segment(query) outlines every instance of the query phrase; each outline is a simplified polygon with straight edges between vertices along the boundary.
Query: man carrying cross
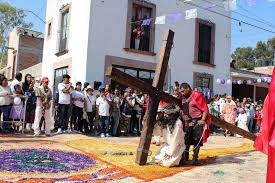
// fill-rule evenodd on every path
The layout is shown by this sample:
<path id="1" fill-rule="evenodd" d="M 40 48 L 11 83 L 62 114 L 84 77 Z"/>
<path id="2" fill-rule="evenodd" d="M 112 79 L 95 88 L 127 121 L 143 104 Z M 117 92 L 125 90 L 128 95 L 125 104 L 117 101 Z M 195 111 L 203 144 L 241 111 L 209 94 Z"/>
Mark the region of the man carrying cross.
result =
<path id="1" fill-rule="evenodd" d="M 209 136 L 209 128 L 211 121 L 210 114 L 208 108 L 207 103 L 202 94 L 196 91 L 192 91 L 190 85 L 186 83 L 182 83 L 180 87 L 181 91 L 182 109 L 181 117 L 185 125 L 185 142 L 186 148 L 183 154 L 183 159 L 181 163 L 185 162 L 189 160 L 189 150 L 191 145 L 195 146 L 194 147 L 193 152 L 193 157 L 192 164 L 195 165 L 198 163 L 198 157 L 200 148 Z"/>

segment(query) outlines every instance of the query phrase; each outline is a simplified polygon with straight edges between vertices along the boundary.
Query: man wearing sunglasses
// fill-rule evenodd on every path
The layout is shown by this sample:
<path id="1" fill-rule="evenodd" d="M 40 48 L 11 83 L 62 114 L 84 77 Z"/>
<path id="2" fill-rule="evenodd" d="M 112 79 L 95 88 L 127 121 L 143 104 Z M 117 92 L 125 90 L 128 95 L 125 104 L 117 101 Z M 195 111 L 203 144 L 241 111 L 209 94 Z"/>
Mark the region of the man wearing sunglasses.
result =
<path id="1" fill-rule="evenodd" d="M 49 81 L 50 80 L 46 77 L 43 77 L 41 81 L 42 82 L 41 86 L 36 89 L 35 93 L 37 98 L 35 114 L 34 129 L 34 136 L 39 136 L 40 134 L 41 126 L 44 126 L 45 128 L 45 134 L 46 136 L 50 136 L 50 129 L 51 125 L 50 112 L 52 96 L 52 92 L 50 88 L 48 87 Z"/>

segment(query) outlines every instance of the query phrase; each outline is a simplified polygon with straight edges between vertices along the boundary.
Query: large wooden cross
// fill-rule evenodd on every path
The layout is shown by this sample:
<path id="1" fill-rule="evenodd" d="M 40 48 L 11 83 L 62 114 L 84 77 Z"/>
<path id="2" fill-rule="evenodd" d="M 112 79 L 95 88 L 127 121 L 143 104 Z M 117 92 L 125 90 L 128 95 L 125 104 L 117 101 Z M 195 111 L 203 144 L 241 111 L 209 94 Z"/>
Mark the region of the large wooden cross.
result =
<path id="1" fill-rule="evenodd" d="M 149 106 L 147 111 L 145 115 L 145 118 L 139 144 L 137 151 L 136 160 L 135 162 L 140 165 L 145 165 L 147 161 L 153 131 L 156 120 L 157 110 L 159 105 L 160 99 L 168 103 L 172 103 L 182 107 L 182 104 L 180 100 L 164 92 L 163 91 L 163 87 L 169 60 L 171 49 L 173 44 L 174 32 L 169 29 L 165 34 L 164 40 L 162 44 L 155 72 L 154 80 L 152 85 L 145 82 L 127 74 L 115 68 L 111 67 L 107 68 L 106 76 L 117 82 L 121 84 L 132 88 L 136 90 L 140 91 L 149 95 Z M 218 126 L 245 137 L 252 140 L 255 140 L 255 135 L 245 131 L 220 119 L 213 116 L 212 123 Z"/>

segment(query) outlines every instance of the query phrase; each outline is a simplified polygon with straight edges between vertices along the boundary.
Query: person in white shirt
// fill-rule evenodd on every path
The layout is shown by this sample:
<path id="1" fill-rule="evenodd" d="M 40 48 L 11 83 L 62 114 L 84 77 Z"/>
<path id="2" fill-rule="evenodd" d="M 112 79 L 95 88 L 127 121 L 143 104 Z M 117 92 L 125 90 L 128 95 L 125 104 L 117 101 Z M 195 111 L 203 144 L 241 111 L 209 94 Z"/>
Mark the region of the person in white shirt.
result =
<path id="1" fill-rule="evenodd" d="M 110 129 L 110 111 L 109 113 L 110 108 L 110 104 L 111 100 L 106 95 L 104 86 L 99 88 L 100 93 L 100 97 L 97 98 L 96 103 L 97 110 L 97 114 L 99 117 L 99 127 L 100 135 L 102 138 L 106 136 L 106 137 L 110 137 L 110 133 L 109 135 Z"/>
<path id="2" fill-rule="evenodd" d="M 83 91 L 81 91 L 82 85 L 81 81 L 76 83 L 76 87 L 75 89 L 72 93 L 72 104 L 73 104 L 71 120 L 71 129 L 73 129 L 76 131 L 83 133 L 83 123 L 82 119 L 84 106 L 85 100 L 85 96 Z M 75 126 L 72 128 L 72 123 Z"/>
<path id="3" fill-rule="evenodd" d="M 15 78 L 15 79 L 11 82 L 10 87 L 13 94 L 15 91 L 14 86 L 18 84 L 22 87 L 22 85 L 23 85 L 21 81 L 22 81 L 22 73 L 16 73 Z"/>
<path id="4" fill-rule="evenodd" d="M 88 85 L 86 89 L 85 104 L 86 104 L 85 107 L 85 112 L 87 113 L 89 129 L 88 130 L 91 135 L 94 131 L 94 120 L 96 113 L 96 97 L 93 93 L 93 89 L 89 84 L 89 87 Z"/>
<path id="5" fill-rule="evenodd" d="M 59 95 L 58 108 L 59 123 L 58 124 L 58 131 L 57 133 L 67 132 L 68 128 L 69 110 L 70 105 L 71 101 L 71 88 L 72 84 L 70 82 L 70 76 L 66 74 L 64 75 L 63 76 L 63 80 L 62 82 L 58 84 L 58 91 Z"/>
<path id="6" fill-rule="evenodd" d="M 3 75 L 1 75 L 0 78 L 0 118 L 2 118 L 2 125 L 3 129 L 2 129 L 4 133 L 8 133 L 10 131 L 11 127 L 9 123 L 8 124 L 10 114 L 12 101 L 11 98 L 12 92 L 8 84 L 8 79 Z M 2 115 L 3 113 L 3 117 Z"/>
<path id="7" fill-rule="evenodd" d="M 244 130 L 249 131 L 247 126 L 248 120 L 247 114 L 246 114 L 244 109 L 242 108 L 240 108 L 239 112 L 240 110 L 240 112 L 237 118 L 236 119 L 237 125 L 238 127 L 243 129 Z M 240 137 L 241 137 L 243 136 L 237 135 L 235 136 Z"/>

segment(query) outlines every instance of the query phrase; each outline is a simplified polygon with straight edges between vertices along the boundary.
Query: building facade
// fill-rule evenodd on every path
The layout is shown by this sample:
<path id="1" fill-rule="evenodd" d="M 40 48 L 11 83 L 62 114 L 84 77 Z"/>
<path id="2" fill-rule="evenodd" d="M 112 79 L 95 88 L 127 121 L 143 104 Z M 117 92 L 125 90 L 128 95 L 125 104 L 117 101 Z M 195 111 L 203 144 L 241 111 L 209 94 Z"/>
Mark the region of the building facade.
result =
<path id="1" fill-rule="evenodd" d="M 230 78 L 230 71 L 231 23 L 230 19 L 224 17 L 206 10 L 197 8 L 197 17 L 185 20 L 185 11 L 196 8 L 197 7 L 176 1 L 158 0 L 151 1 L 141 0 L 82 0 L 81 2 L 69 0 L 48 0 L 47 4 L 45 37 L 42 70 L 42 75 L 49 76 L 53 82 L 55 87 L 63 74 L 68 73 L 72 76 L 72 82 L 83 81 L 89 81 L 92 85 L 107 84 L 116 85 L 116 83 L 106 78 L 104 73 L 107 67 L 113 66 L 131 75 L 143 80 L 151 82 L 154 76 L 155 67 L 158 59 L 157 53 L 159 53 L 164 33 L 168 29 L 174 30 L 175 34 L 173 46 L 170 57 L 169 66 L 165 83 L 165 90 L 173 85 L 175 81 L 184 82 L 188 82 L 191 86 L 211 89 L 215 93 L 231 93 L 231 86 L 222 87 L 214 81 L 218 78 L 225 77 Z M 231 16 L 229 12 L 218 6 L 222 6 L 221 1 L 217 0 L 217 7 L 215 11 Z M 160 25 L 154 23 L 155 18 L 166 14 L 166 22 Z M 208 3 L 197 4 L 195 1 L 194 4 L 204 8 Z M 151 18 L 153 19 L 145 24 L 143 20 L 147 20 Z M 172 18 L 177 14 L 179 19 Z"/>
<path id="2" fill-rule="evenodd" d="M 41 64 L 42 63 L 43 53 L 43 47 L 44 39 L 40 37 L 42 33 L 36 31 L 30 30 L 23 28 L 14 28 L 11 32 L 9 37 L 8 56 L 7 66 L 1 71 L 8 79 L 13 79 L 15 74 L 15 73 L 20 72 L 40 63 Z M 41 66 L 40 68 L 40 74 L 41 72 Z"/>

